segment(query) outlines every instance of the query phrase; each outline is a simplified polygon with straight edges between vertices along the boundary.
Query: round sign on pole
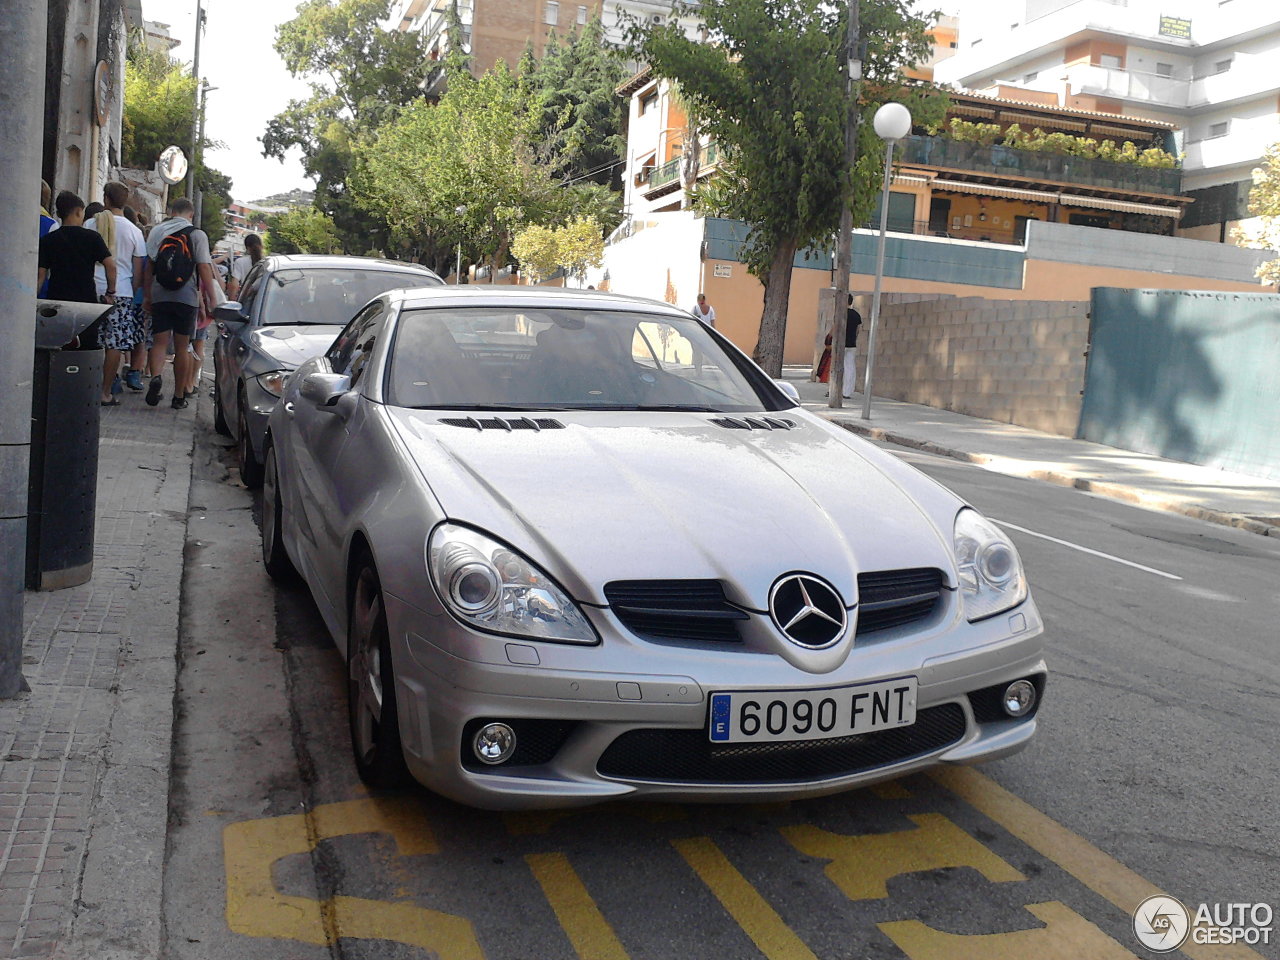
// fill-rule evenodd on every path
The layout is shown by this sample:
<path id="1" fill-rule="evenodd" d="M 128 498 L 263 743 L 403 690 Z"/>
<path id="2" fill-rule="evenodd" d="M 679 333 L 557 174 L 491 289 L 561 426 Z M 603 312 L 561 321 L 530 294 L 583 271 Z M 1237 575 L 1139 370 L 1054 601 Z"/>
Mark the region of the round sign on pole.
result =
<path id="1" fill-rule="evenodd" d="M 105 126 L 109 116 L 113 92 L 114 80 L 110 66 L 105 60 L 101 60 L 96 64 L 94 82 L 94 95 L 95 117 L 98 126 Z"/>
<path id="2" fill-rule="evenodd" d="M 171 185 L 179 183 L 185 178 L 188 168 L 188 161 L 181 148 L 175 145 L 171 145 L 162 152 L 157 162 L 156 168 L 164 182 Z"/>

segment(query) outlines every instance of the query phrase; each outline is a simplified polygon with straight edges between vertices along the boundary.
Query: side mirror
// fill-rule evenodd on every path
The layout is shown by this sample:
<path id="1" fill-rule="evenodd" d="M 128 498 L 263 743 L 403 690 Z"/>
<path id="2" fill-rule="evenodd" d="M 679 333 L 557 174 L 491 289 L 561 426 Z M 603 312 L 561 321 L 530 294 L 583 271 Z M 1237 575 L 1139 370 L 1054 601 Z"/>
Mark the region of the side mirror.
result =
<path id="1" fill-rule="evenodd" d="M 299 394 L 301 398 L 315 405 L 318 409 L 328 412 L 338 412 L 336 408 L 337 401 L 349 392 L 350 386 L 350 378 L 340 374 L 317 372 L 306 375 L 299 388 Z"/>
<path id="2" fill-rule="evenodd" d="M 801 398 L 797 388 L 792 382 L 785 380 L 775 380 L 774 383 L 777 388 L 797 404 L 801 403 Z"/>
<path id="3" fill-rule="evenodd" d="M 223 323 L 243 324 L 248 320 L 241 303 L 237 301 L 227 301 L 214 309 L 214 318 Z"/>

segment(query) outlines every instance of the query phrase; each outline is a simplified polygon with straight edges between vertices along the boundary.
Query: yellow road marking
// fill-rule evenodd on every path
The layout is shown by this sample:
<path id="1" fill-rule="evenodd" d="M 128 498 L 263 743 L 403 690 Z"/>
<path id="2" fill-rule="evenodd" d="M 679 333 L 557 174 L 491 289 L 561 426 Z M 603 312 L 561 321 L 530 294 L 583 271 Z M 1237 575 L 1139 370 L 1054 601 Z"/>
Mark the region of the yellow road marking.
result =
<path id="1" fill-rule="evenodd" d="M 1059 902 L 1047 902 L 1026 907 L 1046 926 L 1027 930 L 977 935 L 952 934 L 936 930 L 916 920 L 877 923 L 877 927 L 913 960 L 1023 960 L 1028 957 L 1043 960 L 1133 960 L 1135 956 L 1094 925 Z"/>
<path id="2" fill-rule="evenodd" d="M 709 837 L 672 840 L 679 852 L 768 960 L 816 960 L 815 956 L 760 894 L 730 862 Z"/>
<path id="3" fill-rule="evenodd" d="M 565 855 L 560 853 L 526 855 L 525 859 L 538 882 L 577 954 L 583 960 L 628 960 L 628 955 Z"/>
<path id="4" fill-rule="evenodd" d="M 913 796 L 910 791 L 898 781 L 889 781 L 872 786 L 870 790 L 881 800 L 902 800 L 909 799 Z"/>
<path id="5" fill-rule="evenodd" d="M 341 896 L 326 901 L 282 894 L 276 888 L 273 877 L 274 864 L 285 857 L 310 853 L 320 841 L 347 835 L 371 832 L 391 834 L 401 856 L 436 853 L 440 850 L 416 803 L 395 799 L 366 799 L 320 806 L 307 813 L 235 823 L 223 829 L 227 891 L 226 920 L 231 931 L 255 937 L 296 940 L 319 945 L 332 945 L 340 937 L 388 939 L 433 950 L 443 960 L 484 960 L 471 923 L 464 918 L 403 903 L 393 903 Z"/>
<path id="6" fill-rule="evenodd" d="M 931 772 L 932 778 L 1036 851 L 1058 865 L 1086 886 L 1129 915 L 1146 897 L 1164 893 L 1152 883 L 974 769 L 966 767 L 943 767 Z M 1261 955 L 1243 945 L 1218 945 L 1196 944 L 1189 940 L 1180 950 L 1193 960 L 1261 960 Z"/>
<path id="7" fill-rule="evenodd" d="M 917 828 L 884 833 L 849 836 L 834 833 L 809 825 L 785 826 L 781 831 L 791 844 L 806 855 L 831 861 L 824 869 L 825 874 L 852 900 L 877 899 L 888 897 L 887 880 L 904 874 L 951 867 L 972 867 L 993 883 L 1025 880 L 1022 874 L 943 815 L 931 813 L 910 816 Z"/>

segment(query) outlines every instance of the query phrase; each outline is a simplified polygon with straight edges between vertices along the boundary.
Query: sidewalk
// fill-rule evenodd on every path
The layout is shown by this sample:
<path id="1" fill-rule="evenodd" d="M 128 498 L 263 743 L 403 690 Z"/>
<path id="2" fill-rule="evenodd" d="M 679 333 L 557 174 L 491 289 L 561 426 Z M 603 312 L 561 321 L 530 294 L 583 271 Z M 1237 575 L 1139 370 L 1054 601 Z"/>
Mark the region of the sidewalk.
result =
<path id="1" fill-rule="evenodd" d="M 24 673 L 32 691 L 0 704 L 0 937 L 0 956 L 108 960 L 158 957 L 161 944 L 161 894 L 167 823 L 177 644 L 195 410 L 171 411 L 167 398 L 161 407 L 145 407 L 140 394 L 125 395 L 121 407 L 102 410 L 102 418 L 93 579 L 82 586 L 51 592 L 28 592 L 25 597 Z"/>
<path id="2" fill-rule="evenodd" d="M 783 376 L 797 386 L 805 408 L 858 434 L 973 463 L 999 473 L 1051 482 L 1146 507 L 1171 512 L 1264 535 L 1280 537 L 1280 482 L 1123 450 L 1099 444 L 1057 436 L 1006 423 L 974 418 L 940 409 L 875 397 L 870 420 L 862 420 L 862 394 L 857 394 L 838 411 L 827 406 L 826 384 L 808 381 L 808 367 L 786 367 Z"/>

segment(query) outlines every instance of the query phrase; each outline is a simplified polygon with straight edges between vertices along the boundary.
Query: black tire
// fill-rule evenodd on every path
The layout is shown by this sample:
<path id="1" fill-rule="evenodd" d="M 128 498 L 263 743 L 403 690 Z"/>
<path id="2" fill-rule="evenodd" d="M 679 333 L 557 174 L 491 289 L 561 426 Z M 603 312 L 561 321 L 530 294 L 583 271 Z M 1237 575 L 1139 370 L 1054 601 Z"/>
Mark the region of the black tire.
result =
<path id="1" fill-rule="evenodd" d="M 262 553 L 264 566 L 271 579 L 281 582 L 294 582 L 297 578 L 297 571 L 289 557 L 282 541 L 282 500 L 279 489 L 277 460 L 273 445 L 268 437 L 263 473 L 262 522 Z"/>
<path id="2" fill-rule="evenodd" d="M 374 787 L 389 788 L 404 784 L 409 779 L 401 744 L 389 637 L 379 581 L 370 559 L 366 555 L 358 563 L 348 624 L 347 663 L 349 728 L 355 767 L 362 781 Z"/>
<path id="3" fill-rule="evenodd" d="M 238 395 L 237 430 L 237 452 L 242 482 L 248 489 L 257 489 L 263 483 L 263 470 L 262 465 L 255 456 L 245 414 L 246 403 L 243 388 Z"/>
<path id="4" fill-rule="evenodd" d="M 231 438 L 232 432 L 226 420 L 222 402 L 222 398 L 215 363 L 214 392 L 214 417 L 213 421 L 216 433 Z"/>

